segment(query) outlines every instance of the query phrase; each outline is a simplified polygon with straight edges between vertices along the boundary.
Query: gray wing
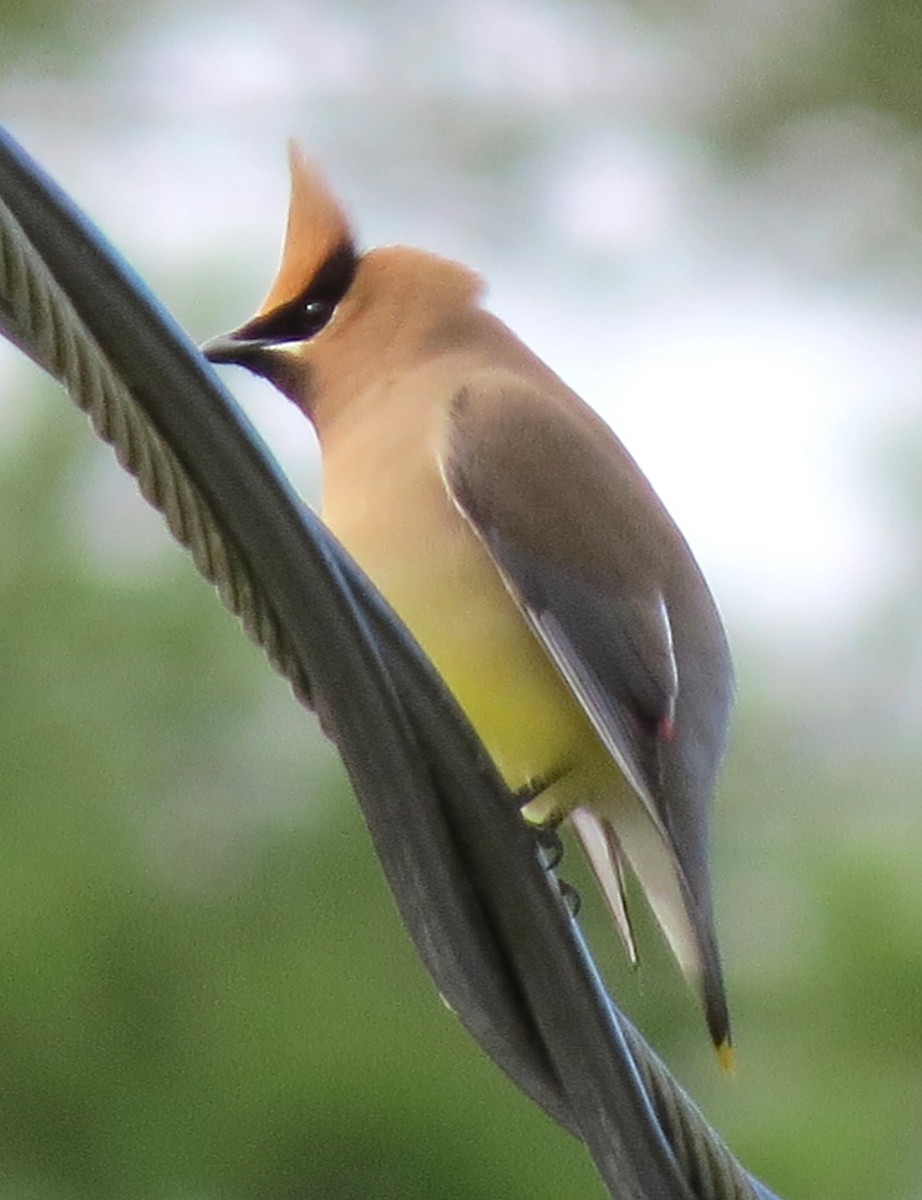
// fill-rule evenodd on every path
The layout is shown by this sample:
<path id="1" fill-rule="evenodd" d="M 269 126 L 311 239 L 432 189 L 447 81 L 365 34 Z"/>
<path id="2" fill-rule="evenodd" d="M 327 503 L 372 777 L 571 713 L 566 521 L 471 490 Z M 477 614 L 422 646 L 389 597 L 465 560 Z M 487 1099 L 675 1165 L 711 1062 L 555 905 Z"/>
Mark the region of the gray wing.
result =
<path id="1" fill-rule="evenodd" d="M 560 383 L 558 392 L 539 392 L 508 374 L 482 372 L 455 396 L 442 470 L 452 497 L 485 545 L 531 625 L 592 722 L 596 732 L 664 834 L 676 860 L 704 962 L 705 996 L 713 1029 L 727 1023 L 711 907 L 707 854 L 709 806 L 723 752 L 733 693 L 732 666 L 722 625 L 709 590 L 684 540 L 634 461 L 606 425 Z"/>

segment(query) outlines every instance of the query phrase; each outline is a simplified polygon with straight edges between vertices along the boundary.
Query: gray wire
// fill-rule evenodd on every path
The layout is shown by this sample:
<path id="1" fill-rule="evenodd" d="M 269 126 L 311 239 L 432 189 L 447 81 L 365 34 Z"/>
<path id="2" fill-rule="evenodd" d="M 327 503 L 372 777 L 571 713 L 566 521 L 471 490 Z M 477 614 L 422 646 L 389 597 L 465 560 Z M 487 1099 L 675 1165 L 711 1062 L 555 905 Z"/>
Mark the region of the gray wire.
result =
<path id="1" fill-rule="evenodd" d="M 7 206 L 0 199 L 0 321 L 11 340 L 66 387 L 75 404 L 87 414 L 97 435 L 112 445 L 121 465 L 136 478 L 143 497 L 163 514 L 174 537 L 189 550 L 200 573 L 216 587 L 225 606 L 240 619 L 248 635 L 263 647 L 272 666 L 289 680 L 297 697 L 310 705 L 310 684 L 291 652 L 269 602 L 256 585 L 236 548 L 222 536 L 219 523 L 166 441 L 148 419 L 76 313 L 69 300 Z M 642 1037 L 615 1008 L 614 1016 L 623 1030 L 659 1122 L 693 1194 L 701 1200 L 774 1200 L 771 1192 L 745 1171 Z"/>
<path id="2" fill-rule="evenodd" d="M 87 414 L 97 435 L 112 446 L 121 465 L 134 477 L 144 498 L 163 515 L 172 534 L 191 554 L 198 571 L 216 587 L 225 606 L 240 619 L 247 634 L 264 649 L 273 668 L 288 679 L 298 699 L 310 704 L 310 686 L 285 643 L 285 637 L 263 595 L 257 590 L 234 545 L 224 539 L 208 505 L 156 428 L 150 423 L 79 318 L 72 305 L 6 205 L 0 199 L 0 310 L 14 341 L 40 366 L 63 384 L 76 405 Z"/>

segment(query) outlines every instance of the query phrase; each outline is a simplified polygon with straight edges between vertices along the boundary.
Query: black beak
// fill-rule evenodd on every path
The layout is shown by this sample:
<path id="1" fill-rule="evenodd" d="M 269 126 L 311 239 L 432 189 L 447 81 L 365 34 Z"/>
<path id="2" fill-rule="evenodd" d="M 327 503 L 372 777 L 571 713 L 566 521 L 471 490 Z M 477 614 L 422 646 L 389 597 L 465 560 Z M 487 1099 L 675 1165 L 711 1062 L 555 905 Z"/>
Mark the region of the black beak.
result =
<path id="1" fill-rule="evenodd" d="M 219 335 L 204 342 L 200 348 L 205 357 L 214 364 L 231 364 L 252 367 L 255 361 L 273 346 L 273 342 L 268 339 L 246 337 L 241 330 Z"/>
<path id="2" fill-rule="evenodd" d="M 288 398 L 301 407 L 307 404 L 310 393 L 311 371 L 306 364 L 293 362 L 288 354 L 278 353 L 279 339 L 249 336 L 245 325 L 240 329 L 208 340 L 200 346 L 202 354 L 213 364 L 241 366 L 256 375 L 265 378 Z"/>

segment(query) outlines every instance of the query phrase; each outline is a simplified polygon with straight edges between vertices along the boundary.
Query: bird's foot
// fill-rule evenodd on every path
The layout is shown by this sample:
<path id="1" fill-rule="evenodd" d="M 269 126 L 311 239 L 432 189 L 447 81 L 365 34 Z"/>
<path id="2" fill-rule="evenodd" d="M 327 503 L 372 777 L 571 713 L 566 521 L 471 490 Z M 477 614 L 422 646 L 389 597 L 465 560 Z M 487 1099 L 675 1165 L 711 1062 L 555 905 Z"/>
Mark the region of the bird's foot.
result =
<path id="1" fill-rule="evenodd" d="M 560 895 L 571 919 L 575 920 L 579 914 L 582 902 L 581 897 L 576 888 L 562 879 L 557 880 Z"/>
<path id="2" fill-rule="evenodd" d="M 577 918 L 581 905 L 581 898 L 576 888 L 555 874 L 563 858 L 563 843 L 558 830 L 566 814 L 553 788 L 569 771 L 570 767 L 566 766 L 548 775 L 530 781 L 516 792 L 523 818 L 532 829 L 538 848 L 539 861 L 546 872 L 553 875 L 561 899 L 572 919 Z"/>
<path id="3" fill-rule="evenodd" d="M 540 826 L 534 829 L 534 835 L 539 848 L 540 857 L 542 865 L 546 871 L 550 872 L 555 870 L 561 862 L 563 855 L 563 844 L 556 824 Z"/>
<path id="4" fill-rule="evenodd" d="M 556 827 L 567 814 L 567 806 L 562 804 L 556 786 L 570 771 L 570 765 L 566 764 L 540 777 L 531 779 L 516 792 L 522 816 L 529 825 L 541 827 Z"/>

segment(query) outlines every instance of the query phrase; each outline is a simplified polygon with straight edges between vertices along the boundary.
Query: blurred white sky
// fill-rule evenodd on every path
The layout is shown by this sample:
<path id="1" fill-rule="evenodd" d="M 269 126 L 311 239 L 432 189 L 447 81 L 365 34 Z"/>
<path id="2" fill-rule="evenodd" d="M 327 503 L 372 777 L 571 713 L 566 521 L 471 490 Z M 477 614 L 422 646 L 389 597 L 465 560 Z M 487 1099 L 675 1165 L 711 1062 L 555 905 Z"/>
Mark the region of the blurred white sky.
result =
<path id="1" fill-rule="evenodd" d="M 922 389 L 918 312 L 836 284 L 836 273 L 871 223 L 901 236 L 905 152 L 868 125 L 835 123 L 790 131 L 759 179 L 732 177 L 695 132 L 696 121 L 728 100 L 728 80 L 749 49 L 726 45 L 727 78 L 635 24 L 626 9 L 478 0 L 464 5 L 407 4 L 382 15 L 375 6 L 267 1 L 256 24 L 249 6 L 186 5 L 134 34 L 87 79 L 69 84 L 23 70 L 0 79 L 0 102 L 10 128 L 91 214 L 198 339 L 245 318 L 260 300 L 275 268 L 286 204 L 285 139 L 292 133 L 323 163 L 367 242 L 410 241 L 471 263 L 489 279 L 489 305 L 607 418 L 650 476 L 688 537 L 727 612 L 775 634 L 796 628 L 813 638 L 842 628 L 888 586 L 901 553 L 874 492 L 882 447 L 909 427 Z M 239 370 L 224 376 L 299 482 L 308 488 L 314 452 L 300 416 Z M 89 488 L 86 510 L 94 544 L 111 537 L 99 515 L 119 486 L 103 477 Z M 0 346 L 0 406 L 7 430 L 14 427 L 13 351 Z M 128 551 L 138 527 L 130 521 L 111 533 L 116 556 Z M 813 147 L 824 148 L 822 179 L 812 177 Z"/>

